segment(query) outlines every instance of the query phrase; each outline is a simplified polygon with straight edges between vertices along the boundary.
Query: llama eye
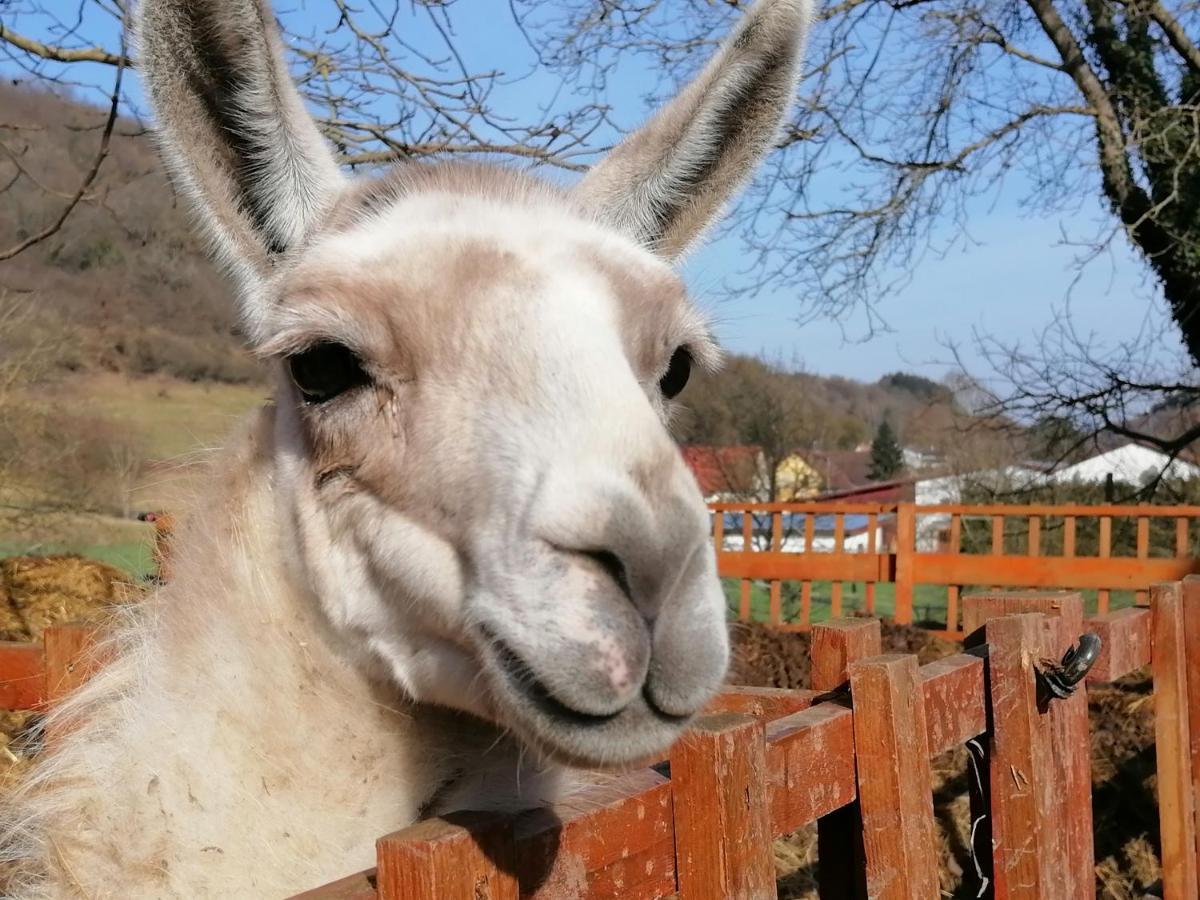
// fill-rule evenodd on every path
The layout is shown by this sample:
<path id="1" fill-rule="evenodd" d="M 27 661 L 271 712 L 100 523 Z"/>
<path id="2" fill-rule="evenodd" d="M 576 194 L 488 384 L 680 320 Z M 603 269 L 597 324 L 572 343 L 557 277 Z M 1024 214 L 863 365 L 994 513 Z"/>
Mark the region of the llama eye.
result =
<path id="1" fill-rule="evenodd" d="M 674 352 L 670 360 L 667 371 L 659 382 L 660 391 L 668 400 L 676 397 L 685 387 L 690 376 L 692 361 L 692 355 L 686 347 L 679 347 Z"/>
<path id="2" fill-rule="evenodd" d="M 321 342 L 291 356 L 287 360 L 291 376 L 307 404 L 319 404 L 324 403 L 352 389 L 369 383 L 369 379 L 357 355 L 346 346 L 333 342 Z"/>

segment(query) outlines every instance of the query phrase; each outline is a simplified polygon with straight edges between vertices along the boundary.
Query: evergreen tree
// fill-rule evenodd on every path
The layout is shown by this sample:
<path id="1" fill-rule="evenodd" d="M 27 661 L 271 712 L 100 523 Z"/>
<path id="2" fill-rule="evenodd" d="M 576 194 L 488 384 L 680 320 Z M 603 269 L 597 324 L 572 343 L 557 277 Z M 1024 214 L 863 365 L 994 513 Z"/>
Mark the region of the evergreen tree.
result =
<path id="1" fill-rule="evenodd" d="M 893 478 L 902 470 L 904 462 L 902 450 L 888 419 L 884 418 L 877 430 L 871 446 L 871 465 L 867 476 L 873 481 L 883 481 Z"/>

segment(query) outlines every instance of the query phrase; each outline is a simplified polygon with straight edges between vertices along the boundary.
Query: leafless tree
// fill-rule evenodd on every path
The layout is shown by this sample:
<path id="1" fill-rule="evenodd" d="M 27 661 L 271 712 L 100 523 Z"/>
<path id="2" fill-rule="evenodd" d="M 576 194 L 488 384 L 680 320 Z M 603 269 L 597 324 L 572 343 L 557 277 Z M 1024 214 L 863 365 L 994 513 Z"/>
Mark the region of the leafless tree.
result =
<path id="1" fill-rule="evenodd" d="M 1116 241 L 1129 241 L 1154 275 L 1189 355 L 1181 381 L 1194 385 L 1193 365 L 1200 360 L 1200 82 L 1200 5 L 1194 0 L 831 0 L 815 33 L 802 101 L 768 170 L 728 222 L 747 248 L 745 269 L 729 284 L 730 290 L 793 286 L 809 314 L 846 316 L 864 306 L 879 325 L 879 302 L 925 258 L 968 238 L 971 218 L 1002 190 L 1023 189 L 1030 214 L 1073 214 L 1086 196 L 1102 198 L 1112 215 L 1098 231 L 1070 235 L 1085 263 Z M 572 170 L 615 134 L 605 101 L 616 77 L 643 75 L 648 94 L 664 93 L 695 67 L 746 0 L 514 0 L 488 7 L 527 42 L 529 71 L 478 69 L 467 63 L 455 28 L 479 9 L 449 0 L 330 0 L 303 21 L 282 12 L 302 89 L 321 114 L 323 127 L 349 166 L 430 155 L 487 154 Z M 81 68 L 136 66 L 120 48 L 126 0 L 1 0 L 0 48 L 33 79 L 97 83 L 76 74 Z M 556 74 L 565 87 L 546 108 L 516 119 L 500 100 L 504 82 L 534 72 Z M 1136 394 L 1154 402 L 1180 397 L 1173 371 L 1138 369 Z M 1128 385 L 1106 379 L 1105 391 L 1129 405 Z M 1112 374 L 1115 364 L 1091 352 L 1095 375 Z M 1100 385 L 1093 384 L 1072 414 L 1092 416 L 1085 401 Z M 419 43 L 408 35 L 414 21 L 427 30 Z M 21 176 L 4 167 L 0 151 L 0 181 Z M 1169 440 L 1191 439 L 1185 428 Z"/>

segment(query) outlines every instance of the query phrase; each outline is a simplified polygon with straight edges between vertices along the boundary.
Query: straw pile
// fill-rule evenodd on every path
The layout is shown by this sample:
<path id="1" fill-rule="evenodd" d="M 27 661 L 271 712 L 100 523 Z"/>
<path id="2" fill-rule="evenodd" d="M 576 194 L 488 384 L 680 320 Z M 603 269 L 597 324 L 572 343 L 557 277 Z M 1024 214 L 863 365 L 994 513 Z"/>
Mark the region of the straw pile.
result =
<path id="1" fill-rule="evenodd" d="M 39 641 L 45 628 L 53 624 L 101 619 L 113 606 L 137 599 L 140 590 L 129 583 L 127 574 L 103 563 L 74 556 L 49 556 L 45 557 L 16 557 L 0 560 L 0 640 L 24 642 Z M 30 737 L 37 718 L 35 713 L 0 710 L 0 795 L 30 764 L 30 756 L 35 746 Z"/>
<path id="2" fill-rule="evenodd" d="M 17 641 L 39 640 L 45 628 L 51 624 L 91 620 L 100 616 L 114 605 L 134 599 L 135 590 L 129 583 L 127 573 L 103 563 L 74 556 L 56 556 L 38 557 L 26 556 L 0 560 L 0 640 Z"/>

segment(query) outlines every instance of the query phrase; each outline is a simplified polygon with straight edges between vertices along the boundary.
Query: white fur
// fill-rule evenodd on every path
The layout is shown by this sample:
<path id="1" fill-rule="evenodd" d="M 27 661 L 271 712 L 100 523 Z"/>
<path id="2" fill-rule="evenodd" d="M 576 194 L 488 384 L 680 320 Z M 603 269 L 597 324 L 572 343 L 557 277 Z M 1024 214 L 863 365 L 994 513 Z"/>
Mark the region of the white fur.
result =
<path id="1" fill-rule="evenodd" d="M 764 151 L 787 108 L 807 7 L 795 0 L 760 0 L 733 41 L 665 119 L 653 122 L 571 197 L 508 172 L 457 167 L 401 170 L 396 182 L 347 186 L 289 84 L 268 9 L 257 0 L 142 0 L 142 60 L 169 168 L 234 271 L 254 350 L 275 366 L 275 399 L 213 463 L 209 485 L 173 541 L 172 579 L 115 633 L 110 665 L 50 717 L 54 746 L 0 819 L 0 858 L 18 866 L 17 897 L 223 897 L 287 895 L 371 865 L 375 838 L 429 813 L 464 807 L 515 810 L 554 800 L 570 786 L 569 765 L 626 766 L 665 751 L 721 683 L 728 655 L 723 606 L 702 498 L 664 426 L 672 407 L 657 386 L 675 350 L 685 348 L 702 364 L 716 357 L 702 322 L 657 249 L 693 238 Z M 332 340 L 361 359 L 366 382 L 326 402 L 307 405 L 287 375 L 290 357 Z M 719 107 L 705 108 L 679 147 L 670 138 L 700 95 L 743 99 L 764 96 L 743 129 Z M 217 104 L 197 95 L 197 83 L 230 93 Z M 674 190 L 676 209 L 665 215 L 658 195 Z"/>

